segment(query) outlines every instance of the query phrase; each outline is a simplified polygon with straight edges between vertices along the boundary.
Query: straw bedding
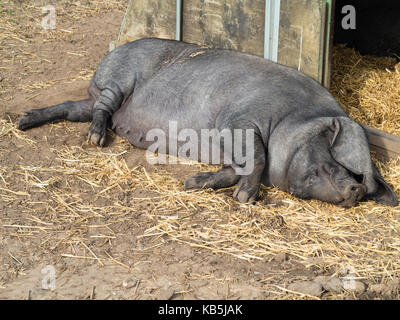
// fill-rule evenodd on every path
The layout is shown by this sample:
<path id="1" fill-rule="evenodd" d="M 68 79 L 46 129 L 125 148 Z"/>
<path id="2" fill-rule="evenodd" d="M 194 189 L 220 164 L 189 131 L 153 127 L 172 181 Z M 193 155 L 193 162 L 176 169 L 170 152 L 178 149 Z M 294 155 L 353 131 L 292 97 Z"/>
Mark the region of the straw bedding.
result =
<path id="1" fill-rule="evenodd" d="M 393 280 L 400 272 L 400 209 L 387 207 L 371 202 L 365 202 L 354 208 L 345 209 L 317 201 L 306 201 L 295 198 L 276 189 L 262 188 L 259 201 L 254 205 L 244 205 L 236 202 L 231 198 L 232 189 L 216 191 L 209 190 L 185 192 L 181 181 L 157 165 L 150 173 L 140 166 L 128 167 L 124 157 L 127 152 L 134 152 L 133 147 L 117 136 L 113 150 L 89 149 L 80 146 L 58 147 L 53 150 L 57 156 L 57 161 L 51 167 L 33 167 L 18 164 L 11 172 L 5 168 L 0 174 L 1 181 L 0 195 L 5 203 L 20 201 L 21 205 L 26 208 L 26 221 L 18 226 L 3 224 L 5 228 L 12 229 L 13 235 L 19 238 L 43 236 L 42 246 L 51 248 L 52 252 L 67 257 L 94 259 L 117 262 L 100 249 L 104 240 L 110 241 L 119 235 L 106 227 L 129 220 L 139 213 L 148 218 L 149 226 L 142 236 L 151 239 L 156 246 L 160 244 L 160 239 L 166 236 L 173 240 L 220 254 L 229 254 L 240 259 L 268 261 L 280 253 L 285 253 L 306 266 L 325 270 L 329 273 L 343 276 L 343 270 L 352 270 L 358 278 L 376 282 Z M 14 136 L 24 141 L 33 153 L 37 143 L 17 131 L 13 122 L 2 120 L 0 126 L 1 138 Z M 400 167 L 393 162 L 378 165 L 387 181 L 400 193 Z M 91 243 L 92 252 L 78 255 L 71 249 L 74 243 Z M 131 190 L 140 188 L 148 193 L 145 197 L 130 197 L 128 201 L 119 201 Z M 90 199 L 100 195 L 108 200 L 106 205 L 95 205 Z M 215 170 L 216 168 L 194 163 L 190 163 L 200 170 Z M 39 203 L 34 195 L 40 192 L 45 193 L 47 200 Z M 7 181 L 19 179 L 19 186 L 8 187 Z M 87 187 L 73 191 L 70 186 L 83 184 Z M 66 186 L 59 181 L 68 181 Z"/>
<path id="2" fill-rule="evenodd" d="M 338 45 L 333 49 L 331 88 L 331 92 L 337 99 L 352 118 L 359 122 L 393 134 L 400 135 L 400 63 L 395 58 L 385 57 L 363 56 L 353 49 L 347 48 L 342 45 Z"/>

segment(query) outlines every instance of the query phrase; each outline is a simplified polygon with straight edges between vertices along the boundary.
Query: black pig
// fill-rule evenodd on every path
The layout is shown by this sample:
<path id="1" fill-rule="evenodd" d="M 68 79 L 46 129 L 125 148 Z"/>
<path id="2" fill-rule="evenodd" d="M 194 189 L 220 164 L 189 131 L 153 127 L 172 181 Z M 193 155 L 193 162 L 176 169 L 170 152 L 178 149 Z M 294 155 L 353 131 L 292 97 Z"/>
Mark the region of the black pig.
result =
<path id="1" fill-rule="evenodd" d="M 172 120 L 179 131 L 188 128 L 200 135 L 200 131 L 205 129 L 228 130 L 249 130 L 254 133 L 251 141 L 233 138 L 231 149 L 221 144 L 220 149 L 232 161 L 217 172 L 200 173 L 187 179 L 185 183 L 186 189 L 203 188 L 222 188 L 237 185 L 233 196 L 240 202 L 254 201 L 261 183 L 267 186 L 275 186 L 302 198 L 313 198 L 347 207 L 353 206 L 362 199 L 371 199 L 387 205 L 397 206 L 397 196 L 382 178 L 371 159 L 367 138 L 361 126 L 350 119 L 328 91 L 313 79 L 294 69 L 280 65 L 252 55 L 225 50 L 206 48 L 182 42 L 152 38 L 138 40 L 121 46 L 107 55 L 100 63 L 89 87 L 89 99 L 75 102 L 69 101 L 50 107 L 28 111 L 20 118 L 19 128 L 23 130 L 57 120 L 92 122 L 89 131 L 89 139 L 94 143 L 103 146 L 106 139 L 106 130 L 109 119 L 113 129 L 139 148 L 148 148 L 155 142 L 145 139 L 153 128 L 168 132 Z M 246 173 L 240 170 L 246 166 L 232 150 L 246 150 L 246 144 L 251 144 L 250 153 L 253 165 L 251 171 Z M 167 144 L 164 150 L 171 153 L 171 149 Z"/>

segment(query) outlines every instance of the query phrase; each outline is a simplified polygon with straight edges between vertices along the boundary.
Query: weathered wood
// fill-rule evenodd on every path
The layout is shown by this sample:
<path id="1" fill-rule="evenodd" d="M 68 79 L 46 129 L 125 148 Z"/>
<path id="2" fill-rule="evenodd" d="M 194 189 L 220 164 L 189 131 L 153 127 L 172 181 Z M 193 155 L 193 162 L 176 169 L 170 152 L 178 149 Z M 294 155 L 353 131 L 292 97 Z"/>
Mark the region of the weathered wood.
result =
<path id="1" fill-rule="evenodd" d="M 183 6 L 182 39 L 187 42 L 250 53 L 259 56 L 264 56 L 265 4 L 265 0 L 254 0 L 250 1 L 238 0 L 184 0 Z M 297 68 L 317 80 L 322 81 L 322 76 L 320 62 L 323 58 L 323 49 L 321 45 L 323 40 L 324 4 L 319 0 L 281 0 L 281 7 L 279 33 L 278 62 L 287 65 Z M 144 37 L 157 37 L 171 39 L 175 39 L 176 19 L 176 0 L 131 0 L 120 32 L 119 43 Z"/>
<path id="2" fill-rule="evenodd" d="M 146 37 L 155 37 L 169 39 L 175 39 L 176 27 L 176 0 L 131 0 L 128 7 L 121 27 L 121 31 L 119 36 L 118 43 L 122 43 Z"/>
<path id="3" fill-rule="evenodd" d="M 322 46 L 324 38 L 323 35 L 324 30 L 323 25 L 325 14 L 325 8 L 322 1 L 318 0 L 281 0 L 280 25 L 278 55 L 278 62 L 295 68 L 321 82 L 322 76 L 320 62 L 323 57 L 323 50 Z"/>
<path id="4" fill-rule="evenodd" d="M 259 0 L 248 1 L 238 0 L 222 0 L 218 1 L 196 0 L 184 0 L 183 21 L 183 40 L 188 42 L 195 43 L 212 47 L 221 48 L 250 53 L 259 56 L 263 56 L 264 50 L 265 0 Z"/>
<path id="5" fill-rule="evenodd" d="M 400 162 L 400 137 L 368 126 L 363 124 L 363 126 L 367 134 L 371 150 L 376 152 L 378 158 L 380 158 L 383 160 L 394 159 L 398 159 Z"/>
<path id="6" fill-rule="evenodd" d="M 264 0 L 245 1 L 241 0 L 223 0 L 219 1 L 201 0 L 185 0 L 183 6 L 182 40 L 188 42 L 219 48 L 235 50 L 263 56 L 264 50 L 264 30 L 265 4 Z M 175 39 L 176 19 L 176 0 L 131 0 L 127 9 L 117 44 L 145 37 L 156 37 L 170 39 Z"/>

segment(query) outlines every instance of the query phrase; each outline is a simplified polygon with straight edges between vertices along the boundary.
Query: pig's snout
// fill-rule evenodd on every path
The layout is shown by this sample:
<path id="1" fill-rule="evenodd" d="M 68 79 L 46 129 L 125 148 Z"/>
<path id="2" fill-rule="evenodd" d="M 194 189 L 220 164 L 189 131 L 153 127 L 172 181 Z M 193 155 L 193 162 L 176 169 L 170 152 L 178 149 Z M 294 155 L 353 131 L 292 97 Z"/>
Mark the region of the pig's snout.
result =
<path id="1" fill-rule="evenodd" d="M 343 191 L 343 196 L 345 200 L 346 204 L 348 202 L 352 202 L 354 203 L 362 199 L 366 192 L 366 187 L 362 184 L 350 184 L 346 186 L 345 187 Z"/>

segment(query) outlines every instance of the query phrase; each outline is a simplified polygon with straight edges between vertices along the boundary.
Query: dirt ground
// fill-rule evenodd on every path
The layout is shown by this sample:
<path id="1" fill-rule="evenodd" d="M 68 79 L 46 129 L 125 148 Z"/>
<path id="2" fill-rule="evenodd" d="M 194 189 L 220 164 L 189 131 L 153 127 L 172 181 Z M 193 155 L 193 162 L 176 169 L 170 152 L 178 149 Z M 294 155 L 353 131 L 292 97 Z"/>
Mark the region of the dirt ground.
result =
<path id="1" fill-rule="evenodd" d="M 373 255 L 363 268 L 355 271 L 357 277 L 369 288 L 360 292 L 348 290 L 338 293 L 326 291 L 321 295 L 301 294 L 287 288 L 293 282 L 314 280 L 317 276 L 340 275 L 340 263 L 324 261 L 325 247 L 320 246 L 312 226 L 301 238 L 291 221 L 293 215 L 274 214 L 273 207 L 283 206 L 291 213 L 293 202 L 284 194 L 268 191 L 257 206 L 240 205 L 231 200 L 232 189 L 215 192 L 207 191 L 190 194 L 191 199 L 209 198 L 209 207 L 179 201 L 184 195 L 182 183 L 186 177 L 206 168 L 199 164 L 185 165 L 153 166 L 148 164 L 143 150 L 136 149 L 110 132 L 108 144 L 102 149 L 86 142 L 89 123 L 57 123 L 22 132 L 14 129 L 18 117 L 25 110 L 53 105 L 68 100 L 85 99 L 90 78 L 102 57 L 107 53 L 110 41 L 116 40 L 128 1 L 2 1 L 0 5 L 0 117 L 2 122 L 0 128 L 0 299 L 319 299 L 396 299 L 400 297 L 396 274 L 399 255 L 398 216 L 383 209 L 374 216 L 362 215 L 370 224 L 365 227 L 365 237 L 359 243 L 378 241 L 381 245 L 373 250 L 386 253 L 373 265 Z M 226 244 L 229 240 L 221 238 L 237 217 L 248 220 L 238 223 L 238 236 L 230 241 L 242 247 L 244 238 L 254 250 L 262 250 L 262 246 L 248 238 L 244 227 L 250 223 L 284 243 L 307 245 L 311 252 L 295 255 L 288 250 L 264 246 L 268 254 L 247 254 L 245 250 L 232 252 Z M 56 30 L 44 30 L 41 26 L 42 6 L 53 3 L 57 11 Z M 355 212 L 326 205 L 326 216 L 318 218 L 328 221 L 335 214 L 351 228 L 356 219 L 349 216 Z M 347 246 L 355 237 L 344 229 L 326 246 Z M 301 202 L 305 209 L 296 213 L 301 217 L 314 214 L 307 202 Z M 192 233 L 211 240 L 206 244 L 189 240 Z M 389 227 L 380 233 L 371 233 L 374 223 Z M 220 209 L 213 207 L 213 197 L 225 205 Z M 371 268 L 380 269 L 371 277 L 366 276 Z M 158 183 L 155 177 L 165 178 L 165 186 Z M 165 191 L 164 186 L 177 192 L 172 196 Z M 213 234 L 213 225 L 219 225 L 218 235 Z M 74 166 L 77 162 L 80 166 L 79 172 Z M 342 261 L 350 261 L 343 254 Z M 358 253 L 349 249 L 349 255 Z M 219 241 L 225 245 L 218 249 Z"/>

